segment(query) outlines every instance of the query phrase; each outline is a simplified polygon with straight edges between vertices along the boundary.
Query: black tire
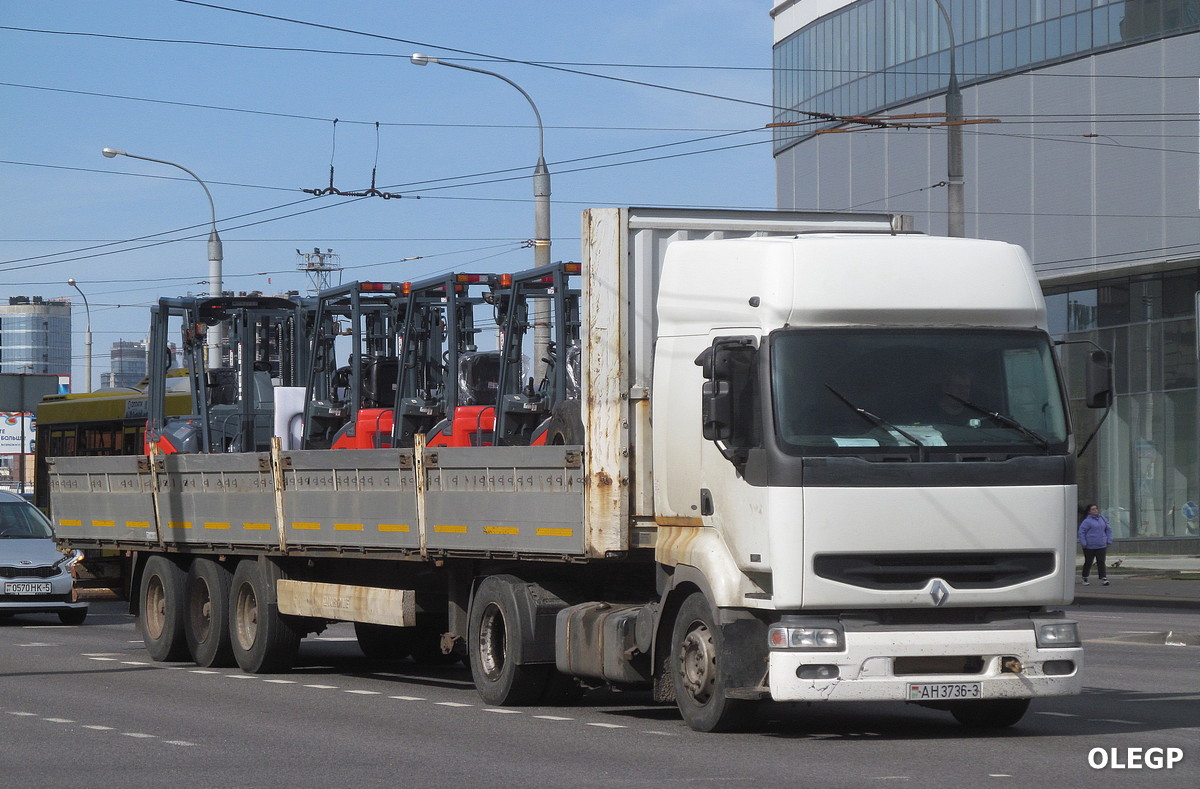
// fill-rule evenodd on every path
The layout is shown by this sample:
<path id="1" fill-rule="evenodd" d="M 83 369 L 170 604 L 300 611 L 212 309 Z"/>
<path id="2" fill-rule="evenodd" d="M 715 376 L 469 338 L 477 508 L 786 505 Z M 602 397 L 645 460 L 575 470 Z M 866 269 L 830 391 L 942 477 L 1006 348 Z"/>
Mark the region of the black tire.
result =
<path id="1" fill-rule="evenodd" d="M 162 556 L 152 556 L 147 562 L 143 571 L 139 588 L 139 612 L 137 623 L 146 648 L 153 660 L 160 662 L 175 662 L 187 660 L 189 655 L 187 641 L 184 633 L 186 572 L 175 563 Z"/>
<path id="2" fill-rule="evenodd" d="M 370 623 L 354 622 L 354 629 L 360 649 L 366 657 L 373 659 L 402 659 L 410 655 L 412 643 L 411 629 Z"/>
<path id="3" fill-rule="evenodd" d="M 582 445 L 584 441 L 584 429 L 581 410 L 581 400 L 566 400 L 556 405 L 548 422 L 546 432 L 546 445 Z"/>
<path id="4" fill-rule="evenodd" d="M 301 634 L 278 610 L 267 575 L 256 561 L 249 560 L 239 563 L 233 575 L 230 598 L 230 614 L 229 619 L 231 644 L 236 662 L 244 672 L 255 674 L 287 672 L 294 665 L 298 650 Z"/>
<path id="5" fill-rule="evenodd" d="M 232 575 L 225 565 L 210 559 L 196 559 L 189 569 L 186 582 L 187 598 L 187 615 L 184 622 L 184 629 L 190 654 L 195 664 L 205 667 L 229 667 L 236 664 L 231 644 L 229 622 Z"/>
<path id="6" fill-rule="evenodd" d="M 468 629 L 468 649 L 470 668 L 477 692 L 486 703 L 499 706 L 520 706 L 536 703 L 545 691 L 553 666 L 549 664 L 517 664 L 513 645 L 521 642 L 523 625 L 509 589 L 522 583 L 517 577 L 506 575 L 486 577 L 476 591 L 471 604 Z"/>
<path id="7" fill-rule="evenodd" d="M 88 608 L 80 608 L 65 610 L 58 612 L 58 617 L 63 625 L 75 626 L 83 624 L 87 617 L 88 612 Z"/>
<path id="8" fill-rule="evenodd" d="M 726 698 L 725 693 L 726 678 L 720 659 L 723 636 L 707 598 L 701 592 L 693 592 L 683 603 L 676 617 L 671 640 L 672 650 L 669 665 L 673 680 L 677 705 L 685 722 L 694 730 L 705 732 L 722 732 L 742 730 L 752 722 L 757 706 L 753 701 Z"/>
<path id="9" fill-rule="evenodd" d="M 970 728 L 983 729 L 996 729 L 1009 727 L 1020 721 L 1030 706 L 1030 699 L 1026 698 L 1016 699 L 995 699 L 954 702 L 950 707 L 951 713 L 959 723 Z"/>

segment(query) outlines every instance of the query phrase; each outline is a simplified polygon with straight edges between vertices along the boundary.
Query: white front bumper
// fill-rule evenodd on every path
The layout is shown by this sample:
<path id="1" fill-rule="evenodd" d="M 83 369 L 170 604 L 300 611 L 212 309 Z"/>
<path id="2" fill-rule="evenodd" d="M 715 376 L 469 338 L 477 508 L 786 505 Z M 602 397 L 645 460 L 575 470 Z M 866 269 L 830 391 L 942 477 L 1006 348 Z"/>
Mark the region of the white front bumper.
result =
<path id="1" fill-rule="evenodd" d="M 847 631 L 845 652 L 793 652 L 772 650 L 769 656 L 769 687 L 772 700 L 784 702 L 807 701 L 904 701 L 909 699 L 909 686 L 918 683 L 980 683 L 980 698 L 991 699 L 1075 695 L 1081 691 L 1082 648 L 1038 649 L 1032 629 L 1015 630 L 929 631 Z M 894 672 L 894 657 L 927 657 L 973 655 L 983 657 L 983 672 L 966 674 L 926 674 L 897 676 Z M 800 679 L 797 670 L 806 665 L 832 665 L 838 667 L 838 678 L 826 680 Z M 1074 670 L 1064 675 L 1045 675 L 1043 664 L 1050 660 L 1074 662 Z M 1001 660 L 1006 657 L 1016 657 L 1024 667 L 1021 673 L 1001 673 Z"/>

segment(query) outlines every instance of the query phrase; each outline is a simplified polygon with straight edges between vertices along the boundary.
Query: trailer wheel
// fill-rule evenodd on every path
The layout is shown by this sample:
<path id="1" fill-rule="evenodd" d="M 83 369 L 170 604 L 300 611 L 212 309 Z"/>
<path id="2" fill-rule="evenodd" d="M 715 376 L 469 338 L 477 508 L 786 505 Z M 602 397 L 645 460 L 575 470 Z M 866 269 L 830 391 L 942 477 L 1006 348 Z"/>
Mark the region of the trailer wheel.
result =
<path id="1" fill-rule="evenodd" d="M 230 598 L 232 575 L 225 565 L 213 560 L 201 558 L 194 561 L 188 571 L 186 584 L 187 602 L 187 615 L 184 622 L 184 629 L 190 654 L 197 665 L 205 667 L 227 667 L 235 665 L 229 628 Z"/>
<path id="2" fill-rule="evenodd" d="M 283 672 L 291 669 L 297 655 L 301 635 L 278 610 L 277 605 L 271 601 L 270 581 L 256 561 L 242 561 L 235 570 L 232 581 L 230 627 L 231 643 L 236 661 L 243 671 L 254 674 Z"/>
<path id="3" fill-rule="evenodd" d="M 468 649 L 470 666 L 475 686 L 482 699 L 489 704 L 517 706 L 533 704 L 540 699 L 547 686 L 552 668 L 549 664 L 517 664 L 513 645 L 520 643 L 522 637 L 520 616 L 509 588 L 520 581 L 512 576 L 491 576 L 484 579 L 476 591 L 471 604 L 468 633 Z"/>
<path id="4" fill-rule="evenodd" d="M 673 679 L 677 705 L 685 722 L 694 730 L 706 732 L 732 731 L 745 728 L 752 720 L 756 706 L 753 702 L 726 698 L 725 693 L 726 676 L 721 663 L 722 634 L 707 598 L 701 592 L 695 592 L 685 599 L 677 615 L 673 629 L 670 668 Z"/>
<path id="5" fill-rule="evenodd" d="M 1016 699 L 991 699 L 985 700 L 953 702 L 949 709 L 958 722 L 967 727 L 981 729 L 996 729 L 1009 727 L 1020 721 L 1030 705 L 1030 698 L 1018 698 Z"/>
<path id="6" fill-rule="evenodd" d="M 137 621 L 145 646 L 153 660 L 160 662 L 185 661 L 189 655 L 184 629 L 185 607 L 185 573 L 181 567 L 162 556 L 151 556 L 147 562 L 143 572 L 139 589 L 139 615 Z"/>
<path id="7" fill-rule="evenodd" d="M 411 653 L 411 640 L 408 628 L 397 627 L 363 622 L 354 622 L 354 628 L 359 647 L 365 656 L 372 659 L 402 659 Z"/>

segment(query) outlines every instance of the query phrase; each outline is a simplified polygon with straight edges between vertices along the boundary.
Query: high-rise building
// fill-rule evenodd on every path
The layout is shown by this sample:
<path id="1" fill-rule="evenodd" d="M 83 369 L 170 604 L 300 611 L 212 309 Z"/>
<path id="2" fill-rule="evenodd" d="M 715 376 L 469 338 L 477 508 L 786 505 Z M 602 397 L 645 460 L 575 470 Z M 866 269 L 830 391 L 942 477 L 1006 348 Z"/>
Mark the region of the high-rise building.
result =
<path id="1" fill-rule="evenodd" d="M 134 388 L 147 374 L 147 357 L 145 341 L 128 341 L 120 340 L 112 344 L 110 351 L 110 372 L 102 373 L 100 377 L 102 388 Z"/>
<path id="2" fill-rule="evenodd" d="M 1019 243 L 1030 252 L 1047 301 L 1051 333 L 1057 339 L 1095 343 L 1115 354 L 1116 403 L 1078 467 L 1080 499 L 1099 503 L 1125 549 L 1194 553 L 1200 541 L 1200 447 L 1197 432 L 1196 292 L 1200 289 L 1196 131 L 1198 100 L 1196 67 L 1200 60 L 1200 0 L 777 0 L 774 7 L 774 106 L 777 205 L 780 209 L 877 210 L 914 215 L 918 227 L 936 235 L 947 231 L 948 129 L 928 114 L 946 111 L 952 60 L 962 99 L 964 234 Z M 1082 357 L 1090 345 L 1062 345 L 1071 408 L 1080 444 L 1096 429 L 1100 414 L 1083 408 Z M 884 124 L 852 122 L 870 115 Z"/>
<path id="3" fill-rule="evenodd" d="M 68 298 L 44 300 L 41 296 L 15 296 L 9 298 L 7 305 L 0 305 L 0 372 L 12 374 L 48 374 L 71 375 L 71 304 Z"/>

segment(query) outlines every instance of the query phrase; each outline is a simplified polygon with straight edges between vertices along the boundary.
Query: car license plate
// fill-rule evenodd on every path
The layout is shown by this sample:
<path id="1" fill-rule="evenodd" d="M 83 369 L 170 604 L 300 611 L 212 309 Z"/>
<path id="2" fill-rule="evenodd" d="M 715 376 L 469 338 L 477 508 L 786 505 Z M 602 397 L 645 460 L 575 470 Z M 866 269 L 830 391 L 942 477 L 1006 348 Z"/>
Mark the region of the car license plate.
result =
<path id="1" fill-rule="evenodd" d="M 6 582 L 4 585 L 4 593 L 7 595 L 28 595 L 51 594 L 51 584 L 48 582 Z"/>
<path id="2" fill-rule="evenodd" d="M 980 699 L 981 691 L 980 683 L 922 683 L 922 684 L 909 684 L 908 701 L 927 701 L 965 699 Z"/>

